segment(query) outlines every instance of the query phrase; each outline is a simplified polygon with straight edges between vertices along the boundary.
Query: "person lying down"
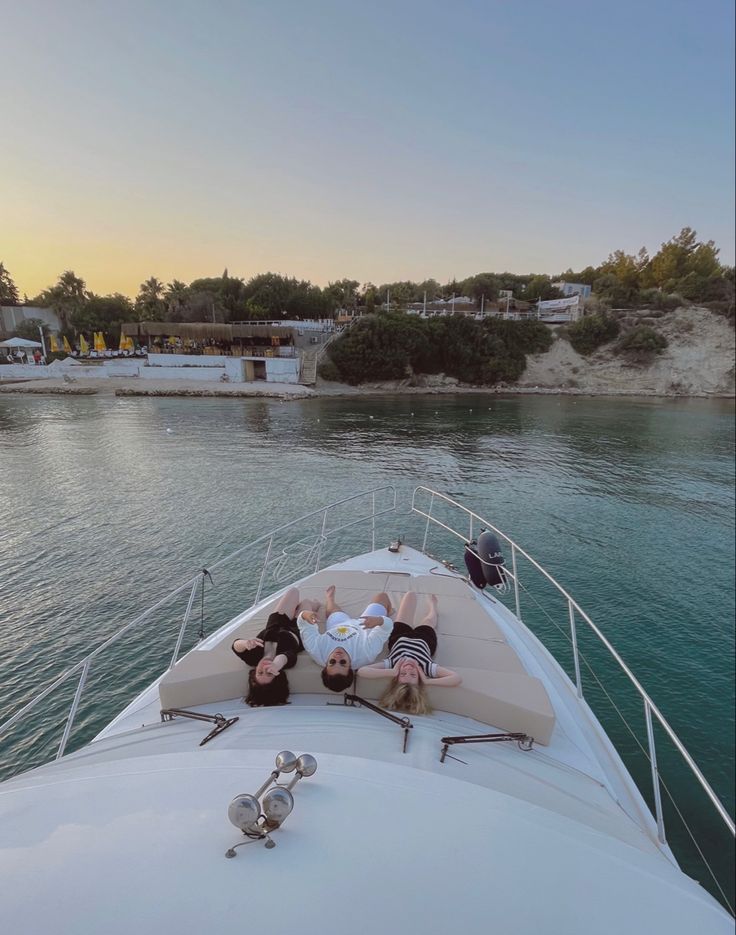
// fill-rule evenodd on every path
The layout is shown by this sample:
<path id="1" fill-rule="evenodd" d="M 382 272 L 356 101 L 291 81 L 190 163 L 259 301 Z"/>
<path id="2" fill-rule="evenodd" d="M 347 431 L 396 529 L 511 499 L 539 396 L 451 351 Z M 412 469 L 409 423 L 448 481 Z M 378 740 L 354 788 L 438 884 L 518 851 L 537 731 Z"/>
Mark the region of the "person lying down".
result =
<path id="1" fill-rule="evenodd" d="M 462 679 L 458 673 L 438 665 L 433 660 L 437 647 L 438 602 L 436 595 L 430 595 L 428 612 L 417 627 L 412 626 L 416 612 L 417 596 L 415 592 L 407 592 L 402 598 L 388 642 L 388 657 L 382 661 L 360 667 L 358 671 L 358 677 L 371 679 L 390 678 L 391 683 L 381 697 L 379 704 L 387 709 L 402 711 L 417 715 L 430 713 L 432 709 L 426 694 L 426 684 L 449 687 L 461 684 Z"/>

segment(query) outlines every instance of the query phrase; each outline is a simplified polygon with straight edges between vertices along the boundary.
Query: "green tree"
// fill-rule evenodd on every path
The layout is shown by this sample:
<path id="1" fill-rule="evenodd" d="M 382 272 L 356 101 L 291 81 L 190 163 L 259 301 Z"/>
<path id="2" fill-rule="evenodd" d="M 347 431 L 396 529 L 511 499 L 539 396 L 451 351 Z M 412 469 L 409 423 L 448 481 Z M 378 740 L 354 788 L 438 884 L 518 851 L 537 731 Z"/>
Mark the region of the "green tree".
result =
<path id="1" fill-rule="evenodd" d="M 534 275 L 529 280 L 523 293 L 525 301 L 533 302 L 541 299 L 542 301 L 561 297 L 562 293 L 557 288 L 553 287 L 549 276 L 541 275 Z"/>
<path id="2" fill-rule="evenodd" d="M 61 274 L 56 284 L 45 291 L 35 300 L 38 304 L 52 308 L 59 318 L 63 329 L 69 329 L 72 317 L 82 309 L 88 300 L 88 295 L 85 282 L 72 271 L 68 270 Z"/>
<path id="3" fill-rule="evenodd" d="M 493 301 L 498 297 L 499 287 L 497 277 L 492 273 L 480 273 L 464 281 L 462 285 L 462 290 L 463 294 L 468 295 L 474 299 L 477 306 L 480 308 L 483 301 L 487 302 Z"/>
<path id="4" fill-rule="evenodd" d="M 165 288 L 163 283 L 155 277 L 151 277 L 141 285 L 135 301 L 135 307 L 137 315 L 140 321 L 163 321 L 166 309 L 166 304 L 163 297 Z"/>
<path id="5" fill-rule="evenodd" d="M 358 299 L 358 292 L 359 282 L 351 279 L 344 279 L 329 283 L 324 291 L 328 304 L 334 309 L 340 308 L 351 309 L 356 307 Z"/>
<path id="6" fill-rule="evenodd" d="M 15 306 L 19 305 L 19 294 L 16 286 L 8 271 L 0 261 L 0 306 Z"/>
<path id="7" fill-rule="evenodd" d="M 88 334 L 95 331 L 102 331 L 108 344 L 116 343 L 119 338 L 121 324 L 135 319 L 135 310 L 130 298 L 119 293 L 103 296 L 90 294 L 84 306 L 72 315 L 70 323 L 76 333 L 83 333 Z"/>
<path id="8" fill-rule="evenodd" d="M 649 268 L 650 283 L 669 293 L 677 293 L 691 300 L 703 299 L 713 291 L 713 284 L 723 278 L 724 271 L 718 259 L 719 251 L 712 240 L 704 243 L 697 241 L 697 232 L 686 226 L 680 233 L 662 246 L 658 253 L 652 258 Z"/>
<path id="9" fill-rule="evenodd" d="M 173 322 L 180 322 L 185 320 L 185 312 L 190 293 L 186 284 L 174 278 L 165 288 L 164 297 L 166 305 L 166 319 Z"/>

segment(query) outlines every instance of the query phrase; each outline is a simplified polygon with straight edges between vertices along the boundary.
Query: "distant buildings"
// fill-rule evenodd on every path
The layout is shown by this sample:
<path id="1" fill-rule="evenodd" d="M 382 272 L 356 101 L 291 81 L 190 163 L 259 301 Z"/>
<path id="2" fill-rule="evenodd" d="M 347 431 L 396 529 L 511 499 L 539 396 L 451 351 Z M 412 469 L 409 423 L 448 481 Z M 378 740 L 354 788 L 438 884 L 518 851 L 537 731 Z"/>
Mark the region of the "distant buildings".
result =
<path id="1" fill-rule="evenodd" d="M 552 286 L 562 292 L 563 296 L 568 297 L 576 295 L 580 295 L 584 299 L 589 298 L 593 289 L 590 285 L 577 283 L 570 283 L 563 281 L 552 283 Z"/>

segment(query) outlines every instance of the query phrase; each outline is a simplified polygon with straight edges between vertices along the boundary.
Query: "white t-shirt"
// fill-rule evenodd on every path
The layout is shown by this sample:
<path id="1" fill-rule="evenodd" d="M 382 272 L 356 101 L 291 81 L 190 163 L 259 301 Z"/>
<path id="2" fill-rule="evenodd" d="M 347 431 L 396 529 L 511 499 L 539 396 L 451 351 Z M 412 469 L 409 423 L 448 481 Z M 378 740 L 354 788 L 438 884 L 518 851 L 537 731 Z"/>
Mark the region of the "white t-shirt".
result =
<path id="1" fill-rule="evenodd" d="M 374 662 L 388 640 L 393 627 L 393 621 L 384 615 L 382 625 L 367 630 L 359 619 L 346 619 L 333 626 L 324 633 L 320 633 L 317 625 L 308 623 L 301 614 L 297 618 L 297 623 L 304 647 L 319 665 L 324 666 L 330 654 L 337 648 L 342 648 L 350 658 L 352 667 L 356 669 Z"/>

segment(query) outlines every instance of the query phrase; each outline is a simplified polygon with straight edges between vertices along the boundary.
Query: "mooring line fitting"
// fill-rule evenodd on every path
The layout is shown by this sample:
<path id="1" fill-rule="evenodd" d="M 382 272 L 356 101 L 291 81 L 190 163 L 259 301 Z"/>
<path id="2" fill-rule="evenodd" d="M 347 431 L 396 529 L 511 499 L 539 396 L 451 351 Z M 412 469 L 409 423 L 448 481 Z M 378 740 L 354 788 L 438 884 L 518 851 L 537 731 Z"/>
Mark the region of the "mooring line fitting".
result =
<path id="1" fill-rule="evenodd" d="M 161 722 L 172 721 L 176 717 L 183 717 L 195 720 L 206 721 L 215 724 L 213 730 L 201 740 L 199 745 L 202 746 L 239 720 L 238 716 L 228 719 L 219 713 L 210 715 L 185 709 L 172 708 L 161 710 Z"/>
<path id="2" fill-rule="evenodd" d="M 445 761 L 448 749 L 451 745 L 460 744 L 488 743 L 499 742 L 516 742 L 518 747 L 525 752 L 531 751 L 535 739 L 524 733 L 491 733 L 493 734 L 475 735 L 464 735 L 452 737 L 444 737 L 440 739 L 443 745 L 440 758 L 441 764 Z M 456 759 L 456 757 L 450 757 Z"/>

